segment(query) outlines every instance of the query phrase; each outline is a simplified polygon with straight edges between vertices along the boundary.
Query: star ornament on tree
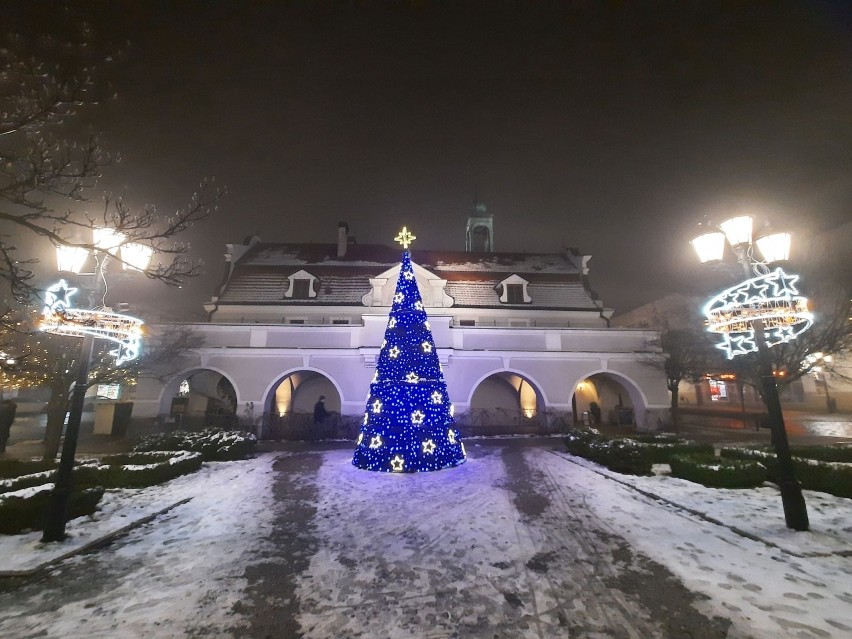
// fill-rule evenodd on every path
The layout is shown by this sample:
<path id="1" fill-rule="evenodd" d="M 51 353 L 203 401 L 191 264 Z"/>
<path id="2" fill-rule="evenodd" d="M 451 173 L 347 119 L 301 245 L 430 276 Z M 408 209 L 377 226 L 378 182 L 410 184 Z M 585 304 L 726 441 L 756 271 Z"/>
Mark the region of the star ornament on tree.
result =
<path id="1" fill-rule="evenodd" d="M 390 461 L 393 472 L 402 472 L 404 467 L 404 460 L 401 456 L 397 455 Z"/>
<path id="2" fill-rule="evenodd" d="M 436 446 L 432 439 L 424 441 L 422 445 L 422 450 L 424 454 L 432 454 L 435 452 Z"/>
<path id="3" fill-rule="evenodd" d="M 425 415 L 421 410 L 415 410 L 411 416 L 411 420 L 414 425 L 420 425 L 424 422 Z"/>
<path id="4" fill-rule="evenodd" d="M 419 376 L 414 372 L 409 372 L 406 376 L 406 381 L 409 383 L 415 383 L 415 384 L 419 382 Z"/>
<path id="5" fill-rule="evenodd" d="M 409 245 L 417 238 L 404 226 L 398 235 L 394 238 L 396 242 L 400 243 L 402 245 L 403 249 L 407 250 Z"/>

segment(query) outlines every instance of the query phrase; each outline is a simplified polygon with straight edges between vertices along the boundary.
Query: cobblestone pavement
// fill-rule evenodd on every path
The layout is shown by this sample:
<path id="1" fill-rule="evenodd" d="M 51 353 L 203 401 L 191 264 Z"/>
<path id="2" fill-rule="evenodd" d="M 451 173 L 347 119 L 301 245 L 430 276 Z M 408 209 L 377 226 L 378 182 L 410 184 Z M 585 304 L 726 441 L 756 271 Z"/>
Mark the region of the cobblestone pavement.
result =
<path id="1" fill-rule="evenodd" d="M 513 637 L 678 637 L 726 637 L 728 621 L 703 617 L 692 604 L 697 598 L 663 567 L 638 554 L 584 506 L 584 491 L 558 485 L 548 475 L 528 466 L 523 450 L 542 441 L 505 440 L 499 444 L 469 444 L 470 462 L 457 469 L 417 476 L 392 476 L 353 470 L 351 483 L 344 472 L 333 489 L 322 477 L 324 470 L 346 462 L 347 452 L 325 453 L 322 467 L 315 471 L 316 455 L 297 455 L 279 460 L 279 515 L 272 538 L 280 550 L 250 571 L 251 597 L 240 610 L 252 619 L 250 636 L 361 637 Z M 317 495 L 317 476 L 326 493 Z M 285 628 L 304 635 L 278 633 Z"/>

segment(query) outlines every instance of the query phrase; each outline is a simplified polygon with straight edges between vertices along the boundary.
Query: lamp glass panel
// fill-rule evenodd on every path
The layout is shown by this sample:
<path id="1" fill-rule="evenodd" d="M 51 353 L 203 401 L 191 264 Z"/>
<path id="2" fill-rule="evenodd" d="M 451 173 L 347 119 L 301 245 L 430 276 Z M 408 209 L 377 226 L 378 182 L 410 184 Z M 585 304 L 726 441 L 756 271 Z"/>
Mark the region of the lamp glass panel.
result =
<path id="1" fill-rule="evenodd" d="M 739 216 L 726 220 L 719 225 L 732 246 L 736 246 L 744 244 L 750 244 L 752 239 L 753 218 L 750 216 Z"/>
<path id="2" fill-rule="evenodd" d="M 695 238 L 691 242 L 698 255 L 699 259 L 702 263 L 721 260 L 724 254 L 725 242 L 725 235 L 717 231 L 704 234 Z"/>
<path id="3" fill-rule="evenodd" d="M 93 235 L 94 244 L 100 249 L 105 250 L 114 255 L 117 251 L 119 246 L 125 241 L 126 236 L 107 227 L 101 228 L 94 228 Z"/>
<path id="4" fill-rule="evenodd" d="M 136 243 L 130 243 L 121 247 L 121 257 L 124 270 L 129 269 L 143 271 L 148 267 L 154 250 L 148 246 Z"/>
<path id="5" fill-rule="evenodd" d="M 771 262 L 789 260 L 791 241 L 791 235 L 788 233 L 776 233 L 762 237 L 756 239 L 756 243 L 766 262 Z"/>
<path id="6" fill-rule="evenodd" d="M 65 272 L 80 273 L 88 257 L 89 253 L 85 248 L 69 246 L 59 246 L 56 248 L 57 254 L 57 267 L 60 272 Z"/>

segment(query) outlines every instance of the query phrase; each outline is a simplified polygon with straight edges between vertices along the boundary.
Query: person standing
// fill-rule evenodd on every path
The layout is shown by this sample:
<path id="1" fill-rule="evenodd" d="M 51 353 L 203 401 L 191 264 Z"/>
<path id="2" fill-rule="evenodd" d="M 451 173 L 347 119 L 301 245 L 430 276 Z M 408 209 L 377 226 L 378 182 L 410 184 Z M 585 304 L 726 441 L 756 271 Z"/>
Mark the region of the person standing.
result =
<path id="1" fill-rule="evenodd" d="M 16 414 L 17 405 L 12 399 L 5 399 L 0 404 L 0 454 L 5 453 L 6 445 L 10 435 L 10 430 Z"/>
<path id="2" fill-rule="evenodd" d="M 324 402 L 325 400 L 325 395 L 320 395 L 319 398 L 314 407 L 314 424 L 323 424 L 328 417 L 330 413 L 326 410 Z"/>

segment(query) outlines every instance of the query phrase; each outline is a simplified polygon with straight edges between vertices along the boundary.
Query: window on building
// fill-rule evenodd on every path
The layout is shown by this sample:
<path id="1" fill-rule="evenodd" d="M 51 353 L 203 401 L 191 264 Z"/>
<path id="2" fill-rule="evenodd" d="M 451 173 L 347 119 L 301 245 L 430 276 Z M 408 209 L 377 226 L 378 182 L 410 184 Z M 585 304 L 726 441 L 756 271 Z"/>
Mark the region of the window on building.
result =
<path id="1" fill-rule="evenodd" d="M 289 319 L 288 322 L 290 324 L 297 324 L 301 325 L 305 324 L 305 320 L 303 319 Z"/>
<path id="2" fill-rule="evenodd" d="M 472 319 L 463 319 L 459 320 L 459 325 L 462 326 L 474 326 L 476 325 L 476 321 Z"/>
<path id="3" fill-rule="evenodd" d="M 310 296 L 310 290 L 311 280 L 307 279 L 295 279 L 293 282 L 293 291 L 292 298 L 297 299 L 308 299 Z"/>
<path id="4" fill-rule="evenodd" d="M 710 392 L 710 397 L 711 401 L 728 401 L 727 383 L 723 381 L 714 379 L 708 379 L 708 381 Z"/>
<path id="5" fill-rule="evenodd" d="M 524 286 L 521 284 L 506 284 L 507 303 L 512 304 L 524 304 Z"/>
<path id="6" fill-rule="evenodd" d="M 349 324 L 349 320 L 345 318 L 335 318 L 337 319 L 332 319 L 332 324 L 339 325 L 347 325 Z"/>

